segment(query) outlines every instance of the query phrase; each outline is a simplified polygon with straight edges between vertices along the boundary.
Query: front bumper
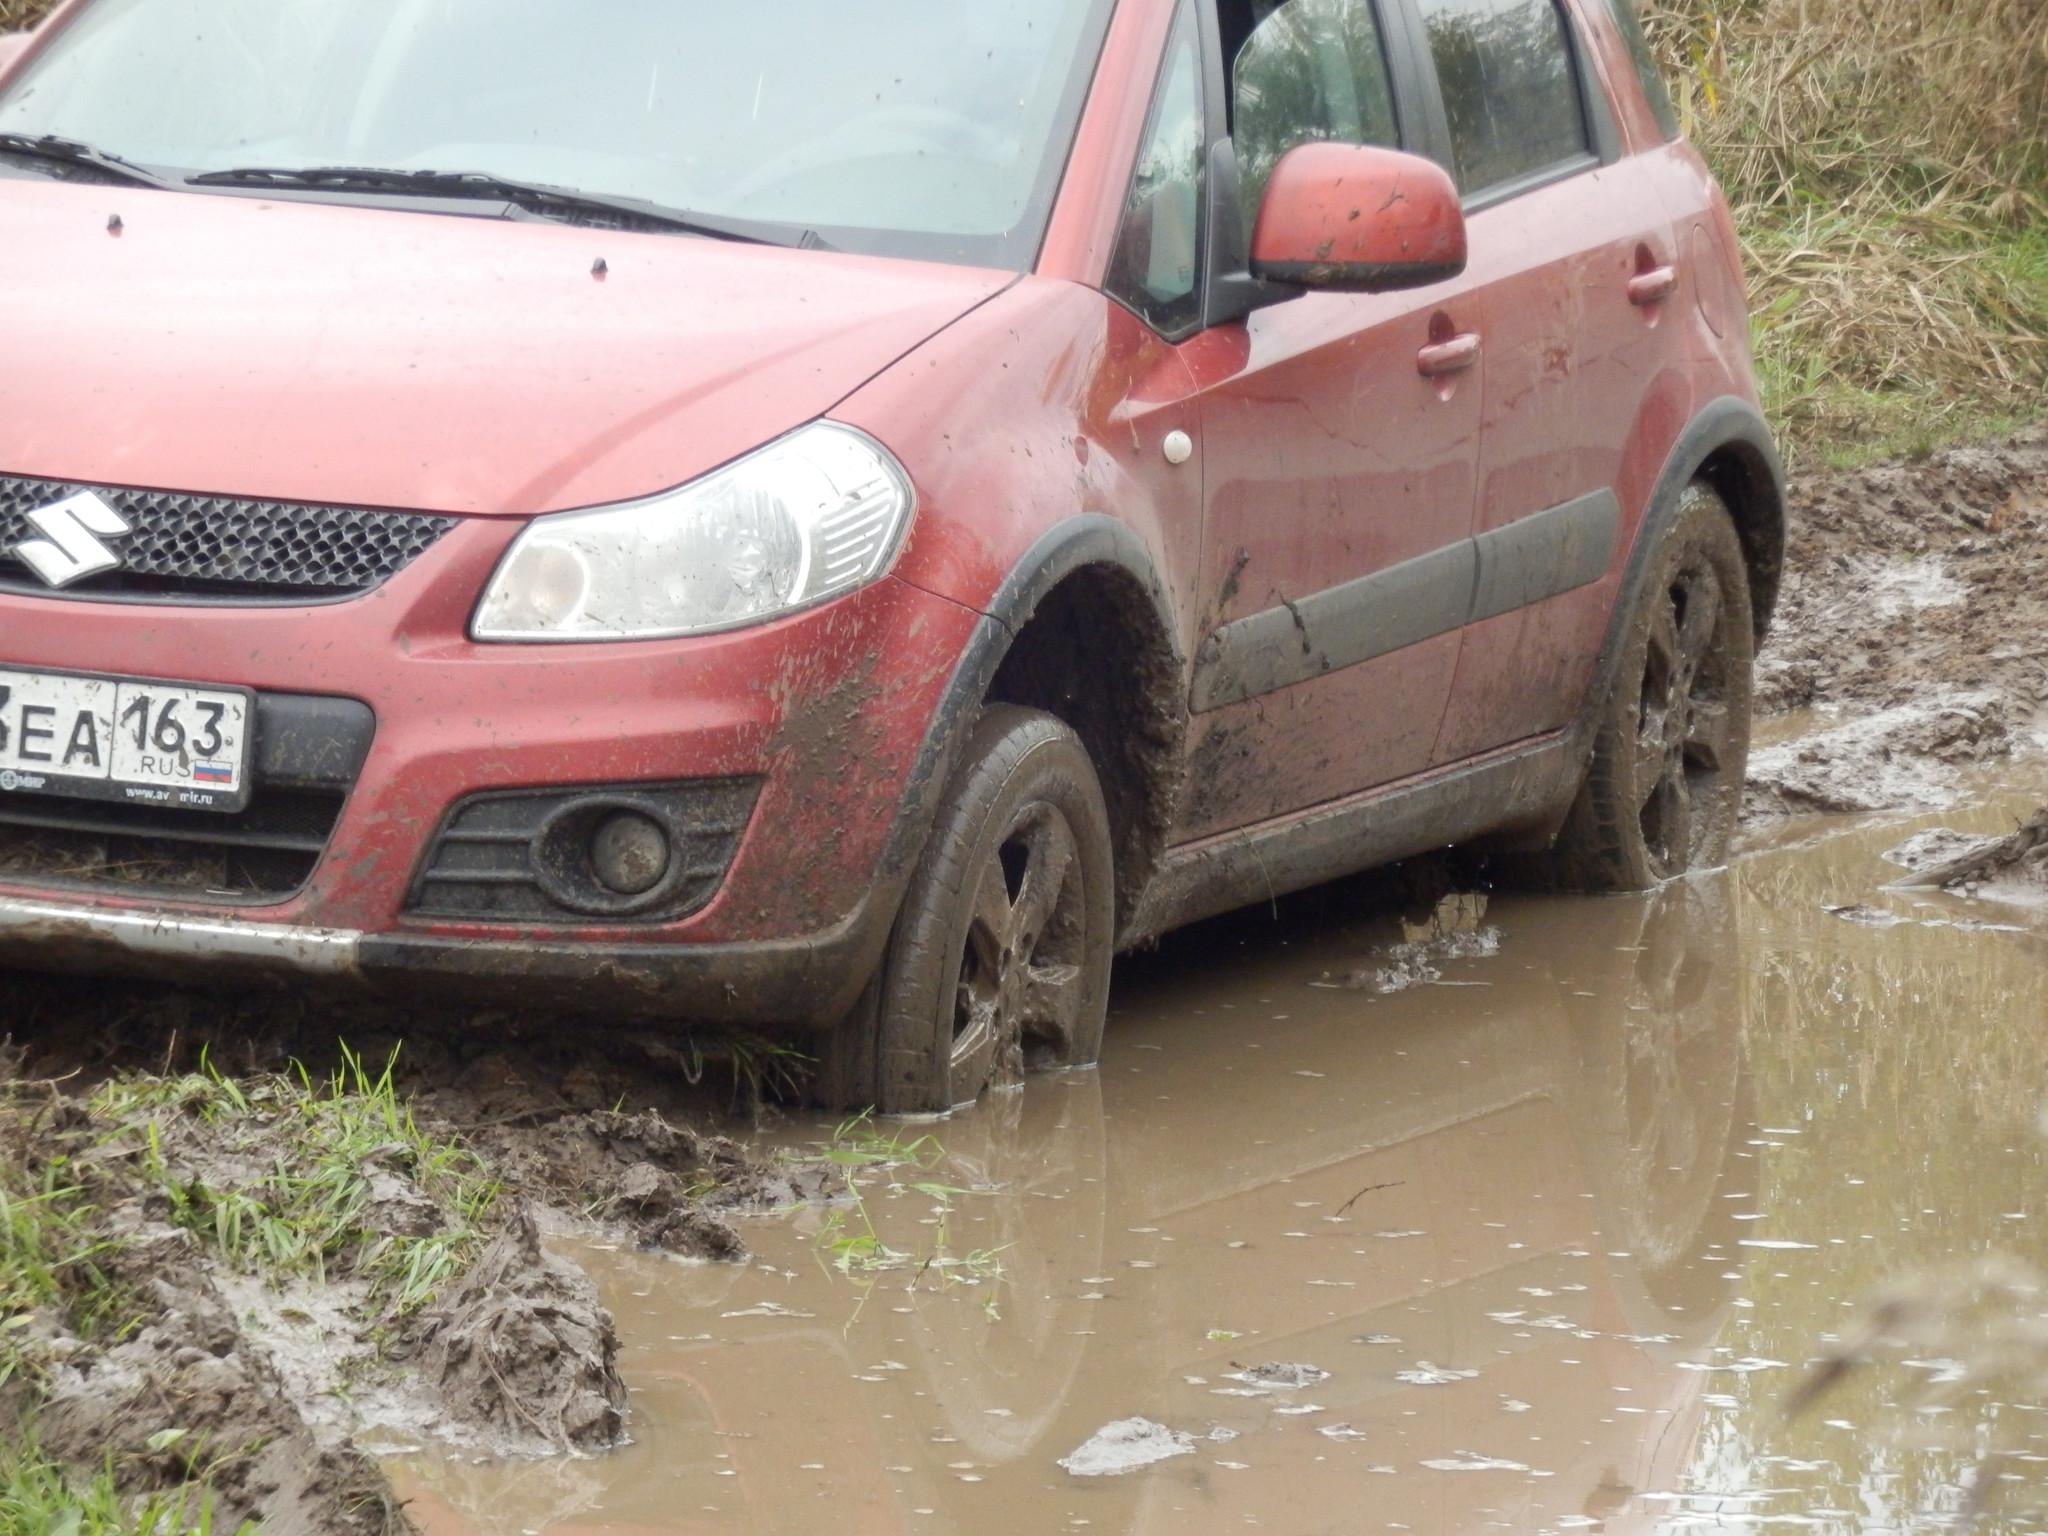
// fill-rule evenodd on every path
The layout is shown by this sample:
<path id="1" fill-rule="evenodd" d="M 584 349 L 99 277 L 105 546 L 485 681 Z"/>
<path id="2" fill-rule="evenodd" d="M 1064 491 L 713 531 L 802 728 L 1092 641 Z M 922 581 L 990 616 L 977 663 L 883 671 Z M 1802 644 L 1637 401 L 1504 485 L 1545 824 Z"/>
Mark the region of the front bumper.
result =
<path id="1" fill-rule="evenodd" d="M 555 646 L 473 645 L 465 630 L 476 595 L 519 523 L 475 518 L 372 594 L 313 609 L 113 604 L 0 594 L 0 664 L 152 676 L 364 701 L 376 713 L 375 739 L 319 863 L 298 894 L 270 905 L 230 904 L 180 892 L 65 886 L 0 874 L 0 962 L 33 967 L 292 974 L 575 1006 L 755 1024 L 822 1024 L 851 1003 L 883 942 L 901 885 L 901 822 L 949 682 L 982 617 L 892 577 L 806 613 L 744 630 L 671 642 Z M 571 916 L 487 922 L 413 912 L 421 859 L 452 805 L 479 792 L 735 778 L 758 779 L 761 791 L 724 881 L 710 901 L 678 920 L 624 921 Z"/>
<path id="2" fill-rule="evenodd" d="M 708 1022 L 823 1023 L 859 985 L 873 945 L 864 910 L 830 933 L 789 940 L 739 945 L 672 943 L 544 943 L 511 939 L 449 940 L 404 933 L 378 934 L 140 908 L 113 909 L 46 899 L 0 896 L 0 963 L 94 974 L 109 972 L 204 982 L 269 980 L 340 983 L 395 997 L 487 995 L 514 998 L 524 1006 L 585 1011 L 596 1005 L 631 1016 Z"/>
<path id="3" fill-rule="evenodd" d="M 106 961 L 137 963 L 149 969 L 244 970 L 329 977 L 356 974 L 360 932 L 177 914 L 145 909 L 104 909 L 45 899 L 0 896 L 0 959 L 97 967 Z"/>

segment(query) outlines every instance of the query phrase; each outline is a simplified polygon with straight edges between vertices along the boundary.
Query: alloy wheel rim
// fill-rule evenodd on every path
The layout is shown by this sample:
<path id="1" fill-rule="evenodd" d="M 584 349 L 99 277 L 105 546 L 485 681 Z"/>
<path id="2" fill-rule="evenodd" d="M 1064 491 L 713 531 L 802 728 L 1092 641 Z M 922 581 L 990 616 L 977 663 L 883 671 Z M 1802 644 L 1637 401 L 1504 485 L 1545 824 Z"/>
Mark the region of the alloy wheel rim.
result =
<path id="1" fill-rule="evenodd" d="M 1655 612 L 1646 647 L 1636 745 L 1635 781 L 1639 827 L 1656 873 L 1666 879 L 1688 871 L 1712 834 L 1718 803 L 1726 795 L 1738 724 L 1728 699 L 1721 641 L 1728 606 L 1721 582 L 1711 566 L 1702 561 L 1687 564 L 1673 575 Z"/>
<path id="2" fill-rule="evenodd" d="M 979 870 L 956 989 L 949 1073 L 952 1101 L 969 1103 L 986 1088 L 1013 1086 L 1023 1081 L 1026 1046 L 1037 1044 L 1056 1058 L 1066 1057 L 1084 1006 L 1085 885 L 1077 840 L 1066 815 L 1050 803 L 1034 802 L 1020 809 Z"/>

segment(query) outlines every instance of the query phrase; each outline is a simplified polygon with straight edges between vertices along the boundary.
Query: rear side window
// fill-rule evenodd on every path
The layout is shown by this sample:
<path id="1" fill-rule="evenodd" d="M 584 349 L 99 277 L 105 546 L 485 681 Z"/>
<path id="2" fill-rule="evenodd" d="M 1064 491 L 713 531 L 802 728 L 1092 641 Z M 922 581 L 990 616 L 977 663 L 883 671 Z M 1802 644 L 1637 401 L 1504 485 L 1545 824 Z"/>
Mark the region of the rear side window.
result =
<path id="1" fill-rule="evenodd" d="M 1384 43 L 1371 0 L 1288 0 L 1278 6 L 1253 0 L 1254 26 L 1233 64 L 1234 135 L 1247 218 L 1254 216 L 1271 170 L 1286 152 L 1307 142 L 1327 141 L 1397 147 L 1399 139 Z"/>
<path id="2" fill-rule="evenodd" d="M 1193 329 L 1201 312 L 1199 285 L 1206 136 L 1198 37 L 1191 11 L 1182 8 L 1162 71 L 1105 289 L 1162 333 L 1175 339 Z"/>
<path id="3" fill-rule="evenodd" d="M 1647 36 L 1634 0 L 1608 0 L 1614 19 L 1624 38 L 1651 109 L 1667 140 L 1674 140 L 1680 136 L 1680 123 L 1669 91 Z"/>
<path id="4" fill-rule="evenodd" d="M 1569 33 L 1555 0 L 1420 0 L 1445 109 L 1460 188 L 1469 196 L 1590 153 L 1588 135 Z"/>

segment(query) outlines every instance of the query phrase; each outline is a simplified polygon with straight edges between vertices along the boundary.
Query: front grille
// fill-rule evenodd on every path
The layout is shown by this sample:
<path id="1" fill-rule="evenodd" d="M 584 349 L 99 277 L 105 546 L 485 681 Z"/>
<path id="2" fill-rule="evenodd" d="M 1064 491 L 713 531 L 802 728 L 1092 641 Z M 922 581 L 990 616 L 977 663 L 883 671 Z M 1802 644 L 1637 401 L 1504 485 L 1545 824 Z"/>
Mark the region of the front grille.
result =
<path id="1" fill-rule="evenodd" d="M 66 594 L 224 601 L 301 601 L 344 597 L 372 590 L 410 563 L 458 523 L 457 518 L 99 486 L 17 476 L 0 476 L 0 584 L 46 594 L 49 590 L 14 551 L 23 540 L 42 537 L 28 520 L 28 513 L 89 489 L 122 515 L 134 532 L 107 542 L 122 557 L 122 567 L 65 588 Z"/>
<path id="2" fill-rule="evenodd" d="M 211 901 L 258 903 L 285 900 L 302 888 L 323 856 L 370 743 L 375 718 L 365 704 L 343 699 L 264 694 L 257 697 L 249 806 L 235 815 L 19 792 L 0 794 L 0 882 L 86 888 Z"/>
<path id="3" fill-rule="evenodd" d="M 704 907 L 721 886 L 752 813 L 761 783 L 754 777 L 663 784 L 488 792 L 464 799 L 452 810 L 427 854 L 408 908 L 417 915 L 481 921 L 558 921 L 565 915 L 612 920 L 673 920 Z M 638 896 L 622 896 L 607 889 L 594 871 L 590 851 L 592 837 L 607 818 L 624 810 L 655 820 L 667 832 L 670 862 L 659 884 Z"/>

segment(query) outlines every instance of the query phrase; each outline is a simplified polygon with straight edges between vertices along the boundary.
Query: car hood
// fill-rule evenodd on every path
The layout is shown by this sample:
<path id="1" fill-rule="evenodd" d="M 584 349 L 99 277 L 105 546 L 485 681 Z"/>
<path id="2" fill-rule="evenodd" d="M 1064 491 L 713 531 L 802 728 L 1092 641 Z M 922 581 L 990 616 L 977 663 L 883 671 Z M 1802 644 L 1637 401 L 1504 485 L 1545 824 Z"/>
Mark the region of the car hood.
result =
<path id="1" fill-rule="evenodd" d="M 8 178 L 0 181 L 0 473 L 286 500 L 512 516 L 627 499 L 679 484 L 812 418 L 1015 278 L 1010 273 L 558 224 Z"/>

